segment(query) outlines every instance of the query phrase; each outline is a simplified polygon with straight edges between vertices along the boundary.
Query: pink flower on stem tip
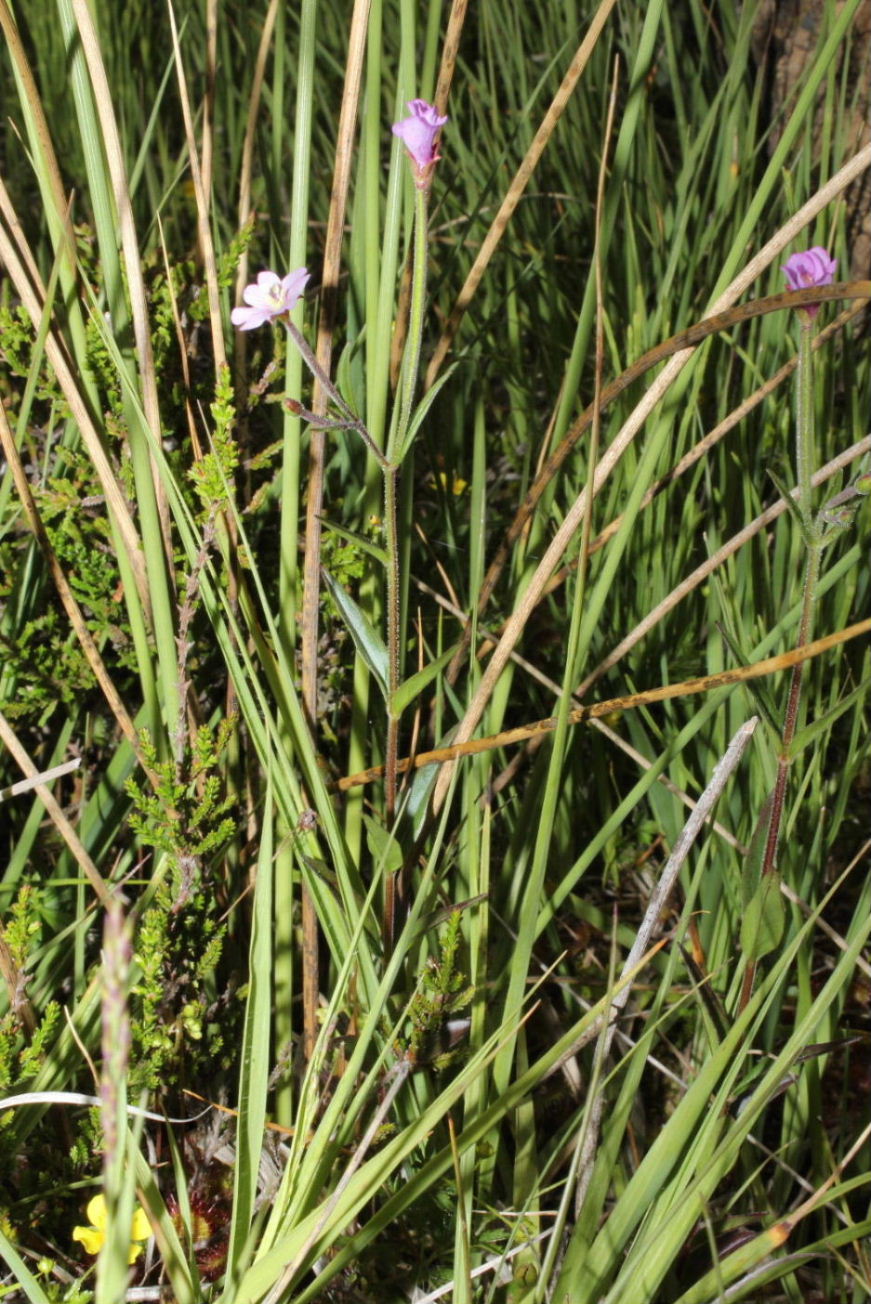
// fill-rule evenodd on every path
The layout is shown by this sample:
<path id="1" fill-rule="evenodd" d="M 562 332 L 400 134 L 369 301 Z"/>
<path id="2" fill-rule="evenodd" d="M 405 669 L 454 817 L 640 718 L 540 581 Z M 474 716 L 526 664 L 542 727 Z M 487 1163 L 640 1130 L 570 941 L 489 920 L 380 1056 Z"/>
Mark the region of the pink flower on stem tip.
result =
<path id="1" fill-rule="evenodd" d="M 448 117 L 439 114 L 436 107 L 421 99 L 409 101 L 407 106 L 410 111 L 410 116 L 393 125 L 392 131 L 404 144 L 414 168 L 416 186 L 423 187 L 427 185 L 433 167 L 440 157 L 436 150 L 435 139 L 441 129 L 448 122 Z"/>
<path id="2" fill-rule="evenodd" d="M 281 278 L 272 270 L 265 270 L 259 273 L 256 282 L 245 287 L 242 297 L 247 307 L 237 307 L 232 310 L 231 321 L 239 330 L 251 330 L 292 311 L 303 292 L 309 277 L 307 269 L 303 267 Z"/>
<path id="3" fill-rule="evenodd" d="M 807 251 L 793 254 L 782 267 L 790 290 L 797 290 L 811 287 L 828 285 L 832 283 L 837 266 L 837 260 L 830 258 L 827 250 L 819 245 Z M 819 310 L 819 304 L 807 304 L 803 309 L 812 319 Z"/>

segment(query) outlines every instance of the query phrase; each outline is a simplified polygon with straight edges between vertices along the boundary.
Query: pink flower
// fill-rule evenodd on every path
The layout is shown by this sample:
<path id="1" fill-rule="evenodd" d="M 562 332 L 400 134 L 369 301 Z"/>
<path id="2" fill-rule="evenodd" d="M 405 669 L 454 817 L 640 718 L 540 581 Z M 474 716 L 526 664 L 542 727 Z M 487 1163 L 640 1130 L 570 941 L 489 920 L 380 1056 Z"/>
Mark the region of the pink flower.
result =
<path id="1" fill-rule="evenodd" d="M 448 122 L 448 117 L 440 115 L 435 107 L 423 100 L 415 99 L 407 104 L 412 115 L 393 125 L 392 131 L 404 144 L 414 167 L 416 185 L 422 189 L 428 185 L 432 169 L 440 157 L 436 149 L 435 139 L 441 128 Z"/>
<path id="2" fill-rule="evenodd" d="M 792 254 L 783 268 L 790 291 L 816 286 L 824 286 L 832 283 L 837 265 L 837 260 L 831 259 L 825 248 L 817 246 L 805 252 Z M 814 317 L 819 309 L 819 304 L 808 304 L 804 309 L 810 317 Z"/>
<path id="3" fill-rule="evenodd" d="M 234 308 L 231 314 L 231 322 L 241 330 L 251 330 L 292 311 L 303 292 L 309 277 L 307 269 L 303 267 L 281 278 L 271 270 L 260 271 L 256 282 L 245 287 L 242 298 L 248 306 Z"/>

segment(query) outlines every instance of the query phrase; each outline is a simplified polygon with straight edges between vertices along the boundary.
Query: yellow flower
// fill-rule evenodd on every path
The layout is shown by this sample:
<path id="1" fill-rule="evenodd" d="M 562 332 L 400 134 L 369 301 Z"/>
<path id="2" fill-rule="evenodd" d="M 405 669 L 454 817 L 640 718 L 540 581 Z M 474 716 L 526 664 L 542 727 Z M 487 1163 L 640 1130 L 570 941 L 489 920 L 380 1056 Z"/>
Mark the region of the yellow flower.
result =
<path id="1" fill-rule="evenodd" d="M 72 1234 L 73 1240 L 81 1242 L 86 1252 L 91 1255 L 97 1255 L 105 1242 L 108 1225 L 108 1212 L 104 1195 L 101 1193 L 94 1196 L 87 1205 L 86 1215 L 91 1225 L 86 1227 L 76 1225 Z M 145 1246 L 141 1243 L 149 1238 L 151 1231 L 147 1216 L 137 1203 L 132 1216 L 130 1231 L 130 1245 L 128 1263 L 133 1264 Z"/>
<path id="2" fill-rule="evenodd" d="M 445 491 L 450 492 L 455 496 L 461 495 L 468 486 L 468 482 L 453 473 L 450 480 L 445 472 L 438 472 L 438 479 Z"/>

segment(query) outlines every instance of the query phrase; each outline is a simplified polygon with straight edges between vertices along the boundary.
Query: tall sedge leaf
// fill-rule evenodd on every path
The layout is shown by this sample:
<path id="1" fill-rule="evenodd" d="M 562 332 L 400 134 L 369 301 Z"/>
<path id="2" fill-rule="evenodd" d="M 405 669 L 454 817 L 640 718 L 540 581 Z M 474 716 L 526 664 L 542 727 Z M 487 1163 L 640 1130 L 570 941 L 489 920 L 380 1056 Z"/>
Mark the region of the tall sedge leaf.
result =
<path id="1" fill-rule="evenodd" d="M 272 785 L 267 782 L 260 833 L 249 956 L 248 986 L 240 1061 L 232 1217 L 227 1265 L 227 1286 L 237 1278 L 250 1237 L 264 1134 L 268 1080 L 270 1071 L 271 1017 L 273 998 L 273 883 L 274 867 Z"/>

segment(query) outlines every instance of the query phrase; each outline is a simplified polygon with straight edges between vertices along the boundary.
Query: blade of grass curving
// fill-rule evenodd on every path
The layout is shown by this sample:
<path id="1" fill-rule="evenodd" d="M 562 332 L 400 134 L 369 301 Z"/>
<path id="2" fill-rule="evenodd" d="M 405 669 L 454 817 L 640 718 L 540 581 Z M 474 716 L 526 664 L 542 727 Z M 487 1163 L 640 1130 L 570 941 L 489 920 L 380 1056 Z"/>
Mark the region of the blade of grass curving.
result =
<path id="1" fill-rule="evenodd" d="M 588 492 L 595 493 L 608 476 L 650 413 L 690 359 L 693 351 L 688 349 L 675 354 L 650 387 L 599 462 L 594 480 L 576 499 L 560 526 L 504 630 L 477 692 L 457 730 L 456 741 L 460 743 L 467 741 L 476 727 L 486 704 L 526 624 L 538 597 L 583 518 Z M 829 199 L 853 179 L 856 161 L 871 162 L 871 144 L 826 186 L 822 187 L 796 218 L 780 230 L 732 283 L 713 306 L 715 312 L 724 311 L 787 244 L 800 216 L 803 223 Z M 440 775 L 433 797 L 434 809 L 438 809 L 444 799 L 451 768 L 448 764 Z"/>
<path id="2" fill-rule="evenodd" d="M 64 348 L 55 332 L 50 330 L 45 338 L 45 349 L 49 364 L 60 385 L 85 444 L 107 500 L 110 518 L 120 533 L 119 563 L 126 558 L 131 565 L 135 582 L 129 590 L 138 594 L 144 612 L 148 612 L 148 590 L 141 542 L 134 525 L 123 493 L 110 462 L 103 448 L 100 435 L 90 413 L 86 394 L 81 392 Z M 37 333 L 45 310 L 45 296 L 41 283 L 31 280 L 18 250 L 0 225 L 0 257 Z M 12 232 L 21 229 L 7 192 L 0 179 L 3 215 Z M 131 613 L 131 624 L 135 635 L 142 622 L 142 614 L 134 607 Z"/>
<path id="3" fill-rule="evenodd" d="M 135 369 L 137 388 L 141 387 L 145 419 L 152 436 L 159 440 L 161 431 L 145 290 L 119 134 L 96 30 L 87 4 L 80 0 L 57 0 L 59 17 L 66 40 L 80 134 L 86 149 L 89 183 L 109 307 L 115 332 L 123 333 L 129 319 L 132 323 L 138 364 Z M 142 530 L 160 687 L 160 714 L 152 721 L 156 741 L 174 731 L 178 718 L 178 673 L 168 569 L 172 558 L 161 501 L 157 497 L 153 462 L 141 431 L 139 411 L 126 404 L 127 430 Z M 134 363 L 128 354 L 124 365 L 133 373 Z M 117 249 L 120 230 L 121 258 Z"/>
<path id="4" fill-rule="evenodd" d="M 0 1227 L 0 1253 L 14 1277 L 14 1281 L 21 1289 L 27 1300 L 32 1304 L 50 1304 L 50 1297 L 44 1290 L 37 1277 L 34 1276 L 13 1244 L 7 1237 Z"/>
<path id="5" fill-rule="evenodd" d="M 41 548 L 69 620 L 107 702 L 125 738 L 139 758 L 143 769 L 156 789 L 158 781 L 148 762 L 141 754 L 139 735 L 107 670 L 81 611 L 49 540 L 33 498 L 17 446 L 8 425 L 5 408 L 0 405 L 0 443 L 12 472 L 12 476 L 31 529 Z"/>
<path id="6" fill-rule="evenodd" d="M 527 1098 L 571 1044 L 575 1044 L 585 1029 L 589 1037 L 595 1037 L 598 1023 L 608 1009 L 607 996 L 598 1002 L 552 1046 L 518 1079 L 513 1082 L 504 1096 L 494 1098 L 486 1110 L 465 1128 L 456 1140 L 461 1157 L 470 1152 L 523 1100 Z M 449 1142 L 438 1152 L 425 1161 L 415 1174 L 379 1208 L 322 1269 L 315 1284 L 300 1295 L 300 1304 L 311 1299 L 315 1290 L 320 1292 L 330 1277 L 355 1258 L 374 1236 L 387 1227 L 442 1175 L 452 1168 L 455 1159 Z M 422 1117 L 416 1120 L 368 1163 L 358 1179 L 377 1172 L 382 1165 L 393 1166 L 427 1121 L 431 1127 L 452 1108 L 458 1095 L 469 1091 L 499 1047 L 502 1037 L 516 1037 L 516 1015 L 508 1025 L 503 1023 L 463 1067 L 458 1076 L 430 1105 Z M 534 988 L 526 998 L 531 1001 L 536 993 Z M 365 1190 L 365 1182 L 359 1181 L 360 1190 Z M 630 982 L 637 975 L 637 969 L 629 977 Z"/>
<path id="7" fill-rule="evenodd" d="M 243 1265 L 254 1212 L 265 1121 L 269 1071 L 273 952 L 272 945 L 274 875 L 272 791 L 268 773 L 260 834 L 249 958 L 249 990 L 246 1002 L 240 1061 L 240 1076 L 237 1096 L 238 1112 L 233 1192 L 233 1207 L 228 1249 L 227 1276 L 229 1282 L 238 1276 Z"/>
<path id="8" fill-rule="evenodd" d="M 327 228 L 322 279 L 322 299 L 316 351 L 317 361 L 323 373 L 330 375 L 338 292 L 342 239 L 364 58 L 368 0 L 355 0 L 350 27 L 345 82 L 340 110 L 334 172 Z M 301 657 L 302 669 L 302 702 L 311 730 L 317 716 L 318 650 L 318 617 L 321 564 L 321 517 L 323 502 L 325 438 L 322 430 L 312 429 L 310 436 L 309 472 L 305 536 Z M 317 920 L 311 899 L 304 888 L 302 897 L 304 966 L 303 975 L 304 1043 L 306 1056 L 311 1056 L 317 1036 L 317 1006 L 319 990 Z M 325 414 L 329 398 L 316 376 L 311 409 L 318 415 Z"/>
<path id="9" fill-rule="evenodd" d="M 855 960 L 870 930 L 867 917 L 855 927 L 849 954 L 842 956 L 830 979 L 760 1080 L 754 1093 L 734 1120 L 726 1111 L 720 1117 L 728 1120 L 715 1144 L 710 1139 L 719 1127 L 716 1100 L 707 1114 L 670 1188 L 665 1186 L 652 1207 L 648 1195 L 634 1207 L 634 1218 L 647 1214 L 644 1233 L 637 1238 L 607 1299 L 619 1300 L 621 1287 L 632 1278 L 640 1301 L 651 1298 L 649 1292 L 667 1260 L 679 1251 L 699 1210 L 693 1194 L 704 1190 L 709 1193 L 735 1160 L 741 1145 L 789 1066 L 810 1041 L 826 1009 L 849 978 Z M 785 948 L 765 980 L 770 999 L 776 997 L 778 980 L 793 961 L 812 921 L 808 920 Z M 598 1264 L 608 1256 L 616 1265 L 623 1233 L 605 1226 L 586 1264 L 598 1277 Z M 649 1153 L 638 1172 L 650 1167 L 652 1176 L 665 1156 Z M 677 1119 L 697 1087 L 694 1082 L 672 1118 Z M 654 1144 L 654 1151 L 666 1146 L 670 1123 Z M 843 881 L 843 875 L 825 896 L 829 900 Z M 671 1137 L 673 1155 L 680 1152 L 680 1142 Z M 698 1172 L 693 1170 L 693 1155 L 699 1164 Z M 717 1088 L 717 1097 L 722 1100 L 722 1088 Z M 619 1203 L 613 1216 L 622 1214 Z M 704 1076 L 709 1070 L 707 1064 L 701 1071 Z"/>
<path id="10" fill-rule="evenodd" d="M 130 1146 L 134 1159 L 137 1193 L 143 1207 L 147 1212 L 160 1253 L 163 1266 L 178 1304 L 198 1304 L 201 1296 L 195 1288 L 190 1268 L 173 1221 L 170 1217 L 151 1167 L 136 1147 Z"/>
<path id="11" fill-rule="evenodd" d="M 456 299 L 428 367 L 424 384 L 427 390 L 433 385 L 458 331 L 464 315 L 478 289 L 489 264 L 519 203 L 598 42 L 616 0 L 601 0 L 581 43 L 571 61 L 558 91 L 543 117 L 534 139 L 507 190 L 497 213 L 486 235 L 476 258 Z"/>
<path id="12" fill-rule="evenodd" d="M 387 666 L 388 658 L 387 649 L 379 634 L 371 625 L 365 614 L 342 586 L 324 569 L 323 575 L 330 593 L 338 608 L 357 649 L 381 689 L 383 694 L 387 695 Z"/>

